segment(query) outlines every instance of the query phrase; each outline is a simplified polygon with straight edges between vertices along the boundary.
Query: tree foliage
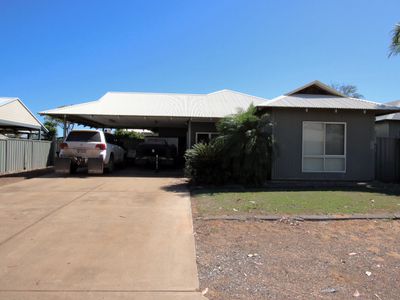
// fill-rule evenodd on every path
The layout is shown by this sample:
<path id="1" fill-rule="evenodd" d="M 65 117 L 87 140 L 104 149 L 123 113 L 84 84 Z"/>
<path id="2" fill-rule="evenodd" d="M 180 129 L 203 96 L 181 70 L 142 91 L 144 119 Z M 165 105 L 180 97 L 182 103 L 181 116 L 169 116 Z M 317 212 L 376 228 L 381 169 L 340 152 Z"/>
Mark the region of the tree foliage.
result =
<path id="1" fill-rule="evenodd" d="M 389 57 L 395 55 L 399 55 L 400 53 L 400 23 L 399 23 L 397 24 L 396 24 L 392 32 L 391 45 L 390 43 L 389 50 Z"/>
<path id="2" fill-rule="evenodd" d="M 364 96 L 362 94 L 358 93 L 358 89 L 355 85 L 347 84 L 343 84 L 333 83 L 335 84 L 331 84 L 331 87 L 343 94 L 349 97 L 362 99 Z"/>
<path id="3" fill-rule="evenodd" d="M 53 136 L 57 137 L 57 131 L 58 127 L 62 129 L 64 129 L 64 122 L 63 120 L 59 118 L 55 118 L 50 116 L 45 116 L 45 120 L 44 125 L 49 131 L 49 137 L 52 138 Z M 68 121 L 66 123 L 66 130 L 67 136 L 69 132 L 72 131 L 76 124 Z"/>
<path id="4" fill-rule="evenodd" d="M 53 139 L 53 137 L 57 137 L 57 130 L 58 124 L 54 119 L 47 116 L 46 115 L 44 124 L 43 124 L 48 131 L 48 135 L 49 139 Z"/>
<path id="5" fill-rule="evenodd" d="M 143 140 L 144 138 L 143 134 L 142 134 L 138 132 L 128 130 L 124 129 L 116 129 L 114 134 L 115 134 L 116 137 L 121 138 L 128 138 L 140 140 Z"/>
<path id="6" fill-rule="evenodd" d="M 215 143 L 220 144 L 224 153 L 223 160 L 223 167 L 230 171 L 232 180 L 236 182 L 245 183 L 261 184 L 268 178 L 271 165 L 273 140 L 272 133 L 273 124 L 270 118 L 269 114 L 258 115 L 255 107 L 252 105 L 245 111 L 241 111 L 234 115 L 223 119 L 217 124 L 217 129 L 220 136 L 216 139 Z"/>

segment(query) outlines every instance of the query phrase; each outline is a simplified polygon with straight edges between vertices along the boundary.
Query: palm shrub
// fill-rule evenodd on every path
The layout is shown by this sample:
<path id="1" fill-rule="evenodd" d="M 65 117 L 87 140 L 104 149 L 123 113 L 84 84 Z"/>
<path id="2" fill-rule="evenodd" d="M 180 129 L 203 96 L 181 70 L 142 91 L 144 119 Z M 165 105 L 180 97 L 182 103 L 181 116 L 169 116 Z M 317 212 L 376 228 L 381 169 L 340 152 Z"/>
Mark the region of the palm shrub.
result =
<path id="1" fill-rule="evenodd" d="M 399 55 L 400 53 L 400 23 L 399 23 L 397 24 L 396 24 L 392 32 L 392 37 L 390 46 L 389 51 L 389 56 L 395 55 Z"/>
<path id="2" fill-rule="evenodd" d="M 270 176 L 273 143 L 272 132 L 273 125 L 268 114 L 258 114 L 255 106 L 251 106 L 245 111 L 240 111 L 236 114 L 227 117 L 221 120 L 217 125 L 217 130 L 220 136 L 208 144 L 197 144 L 185 153 L 186 164 L 185 168 L 186 174 L 194 183 L 210 184 L 237 183 L 249 185 L 258 185 L 264 183 Z"/>
<path id="3" fill-rule="evenodd" d="M 215 144 L 218 144 L 224 154 L 222 157 L 222 169 L 230 171 L 230 180 L 237 183 L 258 185 L 265 182 L 270 175 L 272 156 L 273 141 L 272 132 L 273 124 L 269 114 L 263 114 L 259 115 L 255 107 L 252 105 L 245 111 L 240 111 L 236 114 L 222 119 L 217 125 L 217 129 L 220 136 L 216 139 Z"/>
<path id="4" fill-rule="evenodd" d="M 222 148 L 218 145 L 214 143 L 205 144 L 201 143 L 196 144 L 190 149 L 186 151 L 185 156 L 186 163 L 185 164 L 185 174 L 191 179 L 193 183 L 198 184 L 223 184 L 228 175 L 222 170 Z"/>

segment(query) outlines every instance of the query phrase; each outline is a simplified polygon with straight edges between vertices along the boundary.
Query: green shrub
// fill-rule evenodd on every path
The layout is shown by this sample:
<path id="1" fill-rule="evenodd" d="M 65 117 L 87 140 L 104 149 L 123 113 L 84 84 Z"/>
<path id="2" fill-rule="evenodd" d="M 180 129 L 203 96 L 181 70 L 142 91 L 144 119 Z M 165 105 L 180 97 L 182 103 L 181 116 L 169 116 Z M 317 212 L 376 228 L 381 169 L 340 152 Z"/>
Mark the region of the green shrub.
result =
<path id="1" fill-rule="evenodd" d="M 260 185 L 266 182 L 270 177 L 273 144 L 272 130 L 273 124 L 268 114 L 259 115 L 254 106 L 250 106 L 246 111 L 241 111 L 236 114 L 227 117 L 221 120 L 217 125 L 217 130 L 220 136 L 208 144 L 197 144 L 185 153 L 186 163 L 186 174 L 195 183 L 210 184 L 237 183 L 247 185 Z"/>
<path id="2" fill-rule="evenodd" d="M 270 176 L 273 143 L 272 130 L 273 124 L 268 114 L 258 115 L 255 107 L 251 105 L 246 111 L 241 111 L 234 115 L 222 119 L 217 125 L 217 129 L 220 136 L 216 139 L 216 143 L 219 144 L 223 152 L 223 168 L 230 170 L 231 176 L 230 181 L 248 185 L 259 185 L 264 183 Z"/>
<path id="3" fill-rule="evenodd" d="M 187 150 L 185 154 L 185 172 L 186 176 L 190 178 L 194 184 L 223 184 L 228 176 L 228 174 L 222 169 L 222 150 L 220 146 L 216 144 L 212 143 L 208 144 L 199 143 L 194 145 L 191 149 Z"/>

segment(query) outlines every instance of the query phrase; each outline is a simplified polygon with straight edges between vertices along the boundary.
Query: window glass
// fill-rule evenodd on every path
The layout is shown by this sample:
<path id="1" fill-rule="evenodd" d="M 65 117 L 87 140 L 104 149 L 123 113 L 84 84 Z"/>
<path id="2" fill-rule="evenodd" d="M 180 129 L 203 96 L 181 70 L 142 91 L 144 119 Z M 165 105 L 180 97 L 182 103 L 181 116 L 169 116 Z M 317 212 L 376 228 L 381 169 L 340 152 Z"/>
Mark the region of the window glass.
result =
<path id="1" fill-rule="evenodd" d="M 101 140 L 101 138 L 99 132 L 93 131 L 74 131 L 70 132 L 66 140 L 66 141 L 73 142 L 100 142 Z"/>
<path id="2" fill-rule="evenodd" d="M 345 133 L 344 124 L 326 124 L 326 137 L 325 154 L 328 155 L 344 155 L 344 135 Z"/>
<path id="3" fill-rule="evenodd" d="M 343 158 L 325 158 L 325 171 L 336 171 L 341 172 L 345 171 L 345 159 Z"/>
<path id="4" fill-rule="evenodd" d="M 209 135 L 208 133 L 198 133 L 197 136 L 197 143 L 209 143 L 210 140 Z"/>
<path id="5" fill-rule="evenodd" d="M 303 122 L 303 172 L 345 172 L 346 168 L 345 145 L 345 124 L 318 122 Z"/>
<path id="6" fill-rule="evenodd" d="M 304 151 L 304 155 L 324 155 L 324 123 L 305 122 L 303 126 L 303 133 Z"/>
<path id="7" fill-rule="evenodd" d="M 211 136 L 211 140 L 216 138 L 220 135 L 217 133 L 211 133 L 210 136 Z"/>
<path id="8" fill-rule="evenodd" d="M 304 171 L 313 172 L 323 171 L 324 169 L 324 159 L 322 158 L 304 158 L 303 163 L 303 169 Z"/>

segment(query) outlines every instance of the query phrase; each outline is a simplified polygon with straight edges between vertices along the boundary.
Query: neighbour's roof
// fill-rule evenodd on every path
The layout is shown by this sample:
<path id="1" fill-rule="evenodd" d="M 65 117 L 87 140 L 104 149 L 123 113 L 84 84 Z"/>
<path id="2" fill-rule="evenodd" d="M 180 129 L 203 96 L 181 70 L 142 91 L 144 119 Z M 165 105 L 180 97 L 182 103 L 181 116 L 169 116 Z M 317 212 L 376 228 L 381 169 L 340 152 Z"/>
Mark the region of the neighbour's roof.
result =
<path id="1" fill-rule="evenodd" d="M 293 91 L 258 105 L 258 107 L 273 108 L 297 108 L 320 109 L 338 109 L 361 110 L 375 111 L 376 114 L 383 114 L 394 111 L 400 111 L 400 108 L 392 105 L 387 105 L 362 99 L 348 97 L 318 81 L 314 81 Z"/>
<path id="2" fill-rule="evenodd" d="M 42 129 L 47 132 L 47 129 L 43 125 L 29 109 L 25 105 L 19 98 L 15 97 L 0 97 L 0 126 L 5 127 L 14 127 L 34 129 Z"/>
<path id="3" fill-rule="evenodd" d="M 384 115 L 378 116 L 376 117 L 376 121 L 400 121 L 400 113 L 393 113 L 391 114 Z M 400 109 L 400 100 L 396 100 L 398 101 L 394 101 L 386 103 L 384 104 L 388 105 L 393 106 L 398 106 Z"/>
<path id="4" fill-rule="evenodd" d="M 14 97 L 0 97 L 0 106 L 2 106 L 16 100 L 18 100 L 18 98 Z"/>
<path id="5" fill-rule="evenodd" d="M 67 106 L 40 112 L 43 115 L 49 115 L 61 117 L 64 115 L 96 115 L 119 116 L 170 117 L 203 118 L 221 118 L 236 113 L 238 109 L 247 109 L 250 104 L 258 105 L 266 101 L 265 99 L 253 96 L 230 90 L 223 90 L 208 94 L 183 94 L 161 93 L 110 92 L 107 93 L 97 101 L 88 102 L 80 104 Z"/>

